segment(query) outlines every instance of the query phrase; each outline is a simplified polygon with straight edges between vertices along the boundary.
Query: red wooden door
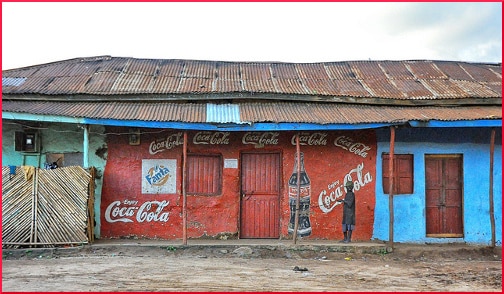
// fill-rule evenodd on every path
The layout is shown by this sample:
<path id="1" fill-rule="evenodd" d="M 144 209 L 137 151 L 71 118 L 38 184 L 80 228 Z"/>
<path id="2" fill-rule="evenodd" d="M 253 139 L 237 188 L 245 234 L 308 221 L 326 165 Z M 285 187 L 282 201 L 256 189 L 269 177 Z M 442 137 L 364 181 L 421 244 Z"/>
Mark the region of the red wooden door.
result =
<path id="1" fill-rule="evenodd" d="M 279 238 L 279 219 L 280 209 L 279 205 L 280 191 L 280 153 L 243 153 L 241 159 L 241 205 L 240 238 Z"/>
<path id="2" fill-rule="evenodd" d="M 434 155 L 425 157 L 426 175 L 426 233 L 428 237 L 463 237 L 462 198 L 462 157 L 459 155 Z"/>

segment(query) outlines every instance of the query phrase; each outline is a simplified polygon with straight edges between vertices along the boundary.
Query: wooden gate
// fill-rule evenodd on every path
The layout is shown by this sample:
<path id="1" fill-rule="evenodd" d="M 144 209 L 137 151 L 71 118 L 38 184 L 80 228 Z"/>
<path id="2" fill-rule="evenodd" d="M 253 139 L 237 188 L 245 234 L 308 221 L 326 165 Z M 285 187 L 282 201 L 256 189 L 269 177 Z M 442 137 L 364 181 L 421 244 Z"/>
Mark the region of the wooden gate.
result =
<path id="1" fill-rule="evenodd" d="M 426 233 L 427 237 L 463 237 L 462 196 L 462 155 L 428 155 L 425 157 L 426 175 Z"/>
<path id="2" fill-rule="evenodd" d="M 7 168 L 2 166 L 2 248 L 17 248 L 21 246 L 33 246 L 52 247 L 59 245 L 83 244 L 93 240 L 92 221 L 94 217 L 93 213 L 94 187 L 94 168 L 91 169 L 91 174 L 79 166 L 62 167 L 50 170 L 46 170 L 28 166 Z"/>
<path id="3" fill-rule="evenodd" d="M 240 238 L 279 238 L 279 217 L 280 209 L 279 205 L 280 191 L 280 153 L 243 153 L 241 157 L 241 205 L 240 228 Z"/>

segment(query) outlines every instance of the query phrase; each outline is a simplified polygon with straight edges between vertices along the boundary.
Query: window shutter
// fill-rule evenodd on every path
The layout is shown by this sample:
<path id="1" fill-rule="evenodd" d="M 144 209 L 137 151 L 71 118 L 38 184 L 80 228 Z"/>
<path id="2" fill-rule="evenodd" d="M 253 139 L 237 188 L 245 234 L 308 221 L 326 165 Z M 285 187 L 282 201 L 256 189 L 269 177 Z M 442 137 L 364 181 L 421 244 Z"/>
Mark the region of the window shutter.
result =
<path id="1" fill-rule="evenodd" d="M 211 196 L 220 194 L 222 185 L 222 157 L 219 155 L 203 155 L 191 154 L 187 156 L 187 173 L 186 190 L 188 194 L 199 195 L 207 195 Z"/>
<path id="2" fill-rule="evenodd" d="M 413 194 L 413 155 L 409 154 L 394 154 L 394 190 L 393 194 Z M 383 190 L 385 194 L 389 194 L 389 185 L 390 181 L 389 168 L 389 154 L 382 153 L 382 178 Z"/>

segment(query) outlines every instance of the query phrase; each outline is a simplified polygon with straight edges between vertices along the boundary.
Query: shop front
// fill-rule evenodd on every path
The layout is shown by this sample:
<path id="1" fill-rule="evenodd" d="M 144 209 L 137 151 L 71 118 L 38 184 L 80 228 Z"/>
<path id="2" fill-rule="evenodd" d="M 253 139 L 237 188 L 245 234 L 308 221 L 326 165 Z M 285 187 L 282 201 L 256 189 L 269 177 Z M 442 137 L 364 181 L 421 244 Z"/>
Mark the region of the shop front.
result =
<path id="1" fill-rule="evenodd" d="M 336 240 L 342 239 L 342 203 L 337 201 L 345 196 L 344 182 L 353 181 L 356 198 L 356 228 L 352 238 L 356 240 L 370 240 L 373 233 L 377 145 L 375 130 L 337 131 L 262 131 L 240 132 L 218 131 L 186 131 L 167 129 L 139 129 L 132 141 L 132 135 L 109 135 L 107 139 L 108 155 L 103 184 L 101 204 L 101 238 L 134 238 L 179 239 L 186 233 L 188 238 L 264 238 L 285 239 L 292 238 L 295 227 L 300 238 Z M 129 133 L 126 128 L 109 127 L 106 133 L 113 134 Z M 298 224 L 294 224 L 296 204 L 299 197 Z"/>

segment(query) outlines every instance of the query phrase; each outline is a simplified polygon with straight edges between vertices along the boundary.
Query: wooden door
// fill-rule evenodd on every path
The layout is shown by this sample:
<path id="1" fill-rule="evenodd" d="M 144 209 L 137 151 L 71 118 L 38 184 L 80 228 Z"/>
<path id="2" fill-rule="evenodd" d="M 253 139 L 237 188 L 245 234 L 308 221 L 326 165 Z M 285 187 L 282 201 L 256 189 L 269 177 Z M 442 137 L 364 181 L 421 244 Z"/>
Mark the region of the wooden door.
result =
<path id="1" fill-rule="evenodd" d="M 279 219 L 280 209 L 279 205 L 280 193 L 280 153 L 244 153 L 241 157 L 241 201 L 240 238 L 279 238 Z"/>
<path id="2" fill-rule="evenodd" d="M 427 237 L 463 237 L 462 196 L 462 155 L 431 155 L 425 157 L 426 175 L 426 231 Z"/>

